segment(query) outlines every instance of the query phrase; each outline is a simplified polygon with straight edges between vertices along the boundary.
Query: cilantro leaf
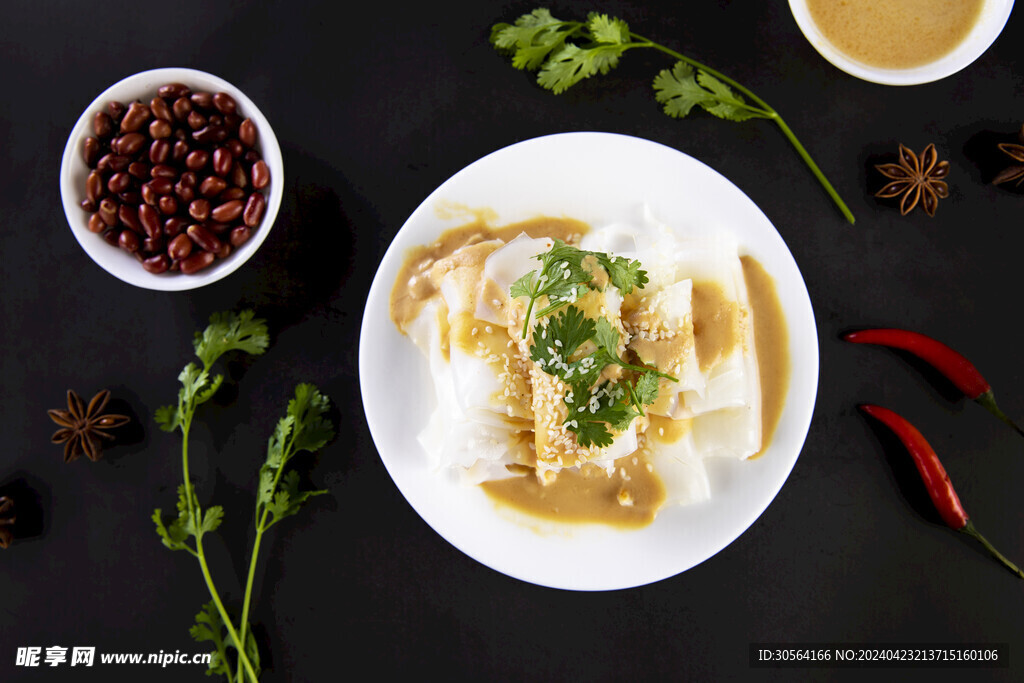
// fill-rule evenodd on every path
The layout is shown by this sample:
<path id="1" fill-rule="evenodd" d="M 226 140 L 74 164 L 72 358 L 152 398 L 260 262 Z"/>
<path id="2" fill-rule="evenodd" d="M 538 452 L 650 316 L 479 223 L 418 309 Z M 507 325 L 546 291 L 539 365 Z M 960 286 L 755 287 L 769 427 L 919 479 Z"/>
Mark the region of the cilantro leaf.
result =
<path id="1" fill-rule="evenodd" d="M 624 431 L 639 414 L 633 406 L 621 400 L 623 393 L 622 389 L 609 382 L 605 382 L 589 392 L 583 385 L 574 385 L 572 392 L 588 400 L 578 401 L 569 409 L 565 426 L 576 435 L 578 444 L 584 447 L 595 446 L 603 449 L 613 442 L 613 431 Z"/>
<path id="2" fill-rule="evenodd" d="M 681 118 L 687 116 L 696 106 L 719 118 L 738 122 L 756 118 L 772 119 L 850 224 L 855 221 L 853 214 L 779 114 L 763 100 L 741 84 L 670 48 L 632 32 L 625 21 L 603 14 L 591 12 L 584 23 L 555 19 L 547 9 L 537 9 L 516 19 L 515 25 L 500 23 L 493 26 L 490 40 L 499 51 L 511 53 L 513 67 L 538 72 L 537 81 L 540 86 L 559 94 L 583 80 L 597 74 L 604 74 L 617 66 L 622 55 L 632 48 L 651 48 L 678 60 L 674 66 L 659 73 L 653 83 L 656 98 L 670 117 Z"/>
<path id="3" fill-rule="evenodd" d="M 237 314 L 231 313 L 216 313 L 212 315 L 207 326 L 202 333 L 197 333 L 194 340 L 195 352 L 207 369 L 223 354 L 233 350 L 240 350 L 253 355 L 263 354 L 269 343 L 269 336 L 264 319 L 255 319 L 253 310 L 243 310 Z"/>
<path id="4" fill-rule="evenodd" d="M 195 624 L 189 629 L 189 633 L 196 642 L 212 642 L 215 648 L 210 660 L 207 671 L 207 675 L 224 675 L 230 677 L 231 673 L 227 657 L 227 649 L 225 641 L 225 632 L 226 628 L 214 603 L 210 601 L 204 605 L 195 618 Z"/>
<path id="5" fill-rule="evenodd" d="M 648 282 L 646 272 L 641 269 L 638 261 L 612 256 L 603 253 L 582 250 L 556 239 L 548 251 L 534 256 L 543 264 L 539 271 L 531 271 L 520 278 L 511 285 L 509 294 L 513 297 L 525 296 L 529 299 L 522 335 L 526 337 L 535 304 L 541 297 L 547 297 L 547 304 L 537 311 L 536 317 L 541 318 L 567 305 L 575 302 L 590 288 L 594 288 L 594 274 L 586 262 L 587 257 L 593 257 L 597 263 L 607 271 L 611 282 L 625 294 L 631 292 L 634 286 L 641 288 Z"/>
<path id="6" fill-rule="evenodd" d="M 518 18 L 514 25 L 499 23 L 492 28 L 491 41 L 497 48 L 512 53 L 512 64 L 516 69 L 537 70 L 551 52 L 561 47 L 567 39 L 584 26 L 578 22 L 565 22 L 554 18 L 548 9 L 540 8 Z"/>
<path id="7" fill-rule="evenodd" d="M 323 417 L 329 409 L 329 400 L 312 384 L 299 384 L 295 390 L 295 397 L 289 401 L 286 415 L 280 419 L 274 433 L 268 441 L 266 460 L 260 469 L 256 509 L 256 532 L 261 533 L 285 517 L 294 515 L 311 496 L 323 494 L 327 491 L 299 491 L 299 475 L 294 469 L 285 474 L 284 470 L 295 454 L 301 451 L 315 452 L 324 446 L 334 435 L 333 426 Z"/>

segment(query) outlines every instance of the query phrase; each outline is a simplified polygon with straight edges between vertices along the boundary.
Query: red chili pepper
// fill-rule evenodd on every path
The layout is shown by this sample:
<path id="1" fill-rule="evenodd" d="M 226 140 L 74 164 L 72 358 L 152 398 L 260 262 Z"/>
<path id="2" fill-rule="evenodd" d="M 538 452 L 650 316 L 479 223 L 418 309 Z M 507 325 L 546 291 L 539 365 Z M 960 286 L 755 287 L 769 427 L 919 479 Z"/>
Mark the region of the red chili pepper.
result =
<path id="1" fill-rule="evenodd" d="M 920 333 L 897 329 L 869 329 L 847 333 L 842 336 L 845 341 L 881 345 L 906 351 L 928 363 L 947 378 L 967 397 L 977 402 L 998 418 L 1024 436 L 1024 431 L 998 408 L 990 385 L 972 363 L 953 349 L 938 341 Z"/>
<path id="2" fill-rule="evenodd" d="M 920 432 L 906 420 L 893 411 L 876 405 L 862 404 L 860 410 L 883 423 L 896 435 L 910 454 L 932 501 L 943 520 L 950 528 L 968 535 L 980 542 L 990 554 L 1018 577 L 1024 579 L 1024 572 L 995 549 L 975 528 L 960 501 L 949 477 L 934 450 Z"/>

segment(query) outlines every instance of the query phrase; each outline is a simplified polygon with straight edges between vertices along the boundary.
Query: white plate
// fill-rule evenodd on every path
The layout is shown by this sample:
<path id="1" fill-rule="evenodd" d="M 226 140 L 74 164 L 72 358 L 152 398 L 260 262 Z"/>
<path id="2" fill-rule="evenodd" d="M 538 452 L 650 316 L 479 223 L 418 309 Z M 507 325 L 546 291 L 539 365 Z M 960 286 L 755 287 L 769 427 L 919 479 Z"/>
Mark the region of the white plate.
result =
<path id="1" fill-rule="evenodd" d="M 359 368 L 362 398 L 370 430 L 385 466 L 407 501 L 434 530 L 465 554 L 502 573 L 537 585 L 576 590 L 609 590 L 638 586 L 676 575 L 715 555 L 745 531 L 769 505 L 786 479 L 800 453 L 811 419 L 818 378 L 817 336 L 811 304 L 797 265 L 778 232 L 752 201 L 725 178 L 698 161 L 664 145 L 628 136 L 587 132 L 554 135 L 521 142 L 492 153 L 457 173 L 431 194 L 408 219 L 385 254 L 369 293 L 361 330 Z M 467 216 L 451 216 L 451 204 L 495 211 L 498 225 L 541 215 L 574 217 L 596 226 L 616 220 L 637 220 L 644 203 L 666 224 L 712 231 L 728 230 L 738 238 L 742 251 L 757 258 L 774 278 L 788 323 L 793 370 L 786 405 L 770 448 L 759 458 L 748 462 L 707 460 L 713 497 L 707 503 L 664 509 L 650 526 L 634 530 L 621 530 L 601 525 L 554 524 L 499 508 L 478 488 L 461 486 L 430 470 L 417 438 L 432 409 L 433 394 L 425 358 L 389 319 L 389 294 L 408 249 L 434 241 L 443 230 L 467 222 Z"/>

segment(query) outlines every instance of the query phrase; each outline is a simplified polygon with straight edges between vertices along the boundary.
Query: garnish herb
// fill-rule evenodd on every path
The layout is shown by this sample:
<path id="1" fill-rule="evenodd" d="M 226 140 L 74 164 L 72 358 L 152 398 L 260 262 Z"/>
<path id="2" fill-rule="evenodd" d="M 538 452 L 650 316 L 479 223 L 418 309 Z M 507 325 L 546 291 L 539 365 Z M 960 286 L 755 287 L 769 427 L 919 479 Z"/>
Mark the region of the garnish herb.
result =
<path id="1" fill-rule="evenodd" d="M 526 339 L 535 303 L 540 297 L 546 297 L 548 303 L 536 312 L 536 317 L 541 318 L 577 300 L 589 289 L 599 289 L 594 282 L 593 266 L 598 265 L 607 272 L 610 282 L 624 294 L 629 294 L 634 286 L 641 289 L 649 281 L 638 261 L 596 252 L 581 250 L 556 239 L 551 249 L 535 256 L 542 264 L 540 271 L 530 271 L 511 285 L 510 292 L 512 297 L 525 296 L 529 298 L 522 335 Z M 589 256 L 595 261 L 591 265 L 584 262 Z"/>
<path id="2" fill-rule="evenodd" d="M 194 349 L 203 367 L 190 362 L 179 375 L 180 387 L 177 406 L 166 406 L 156 411 L 155 419 L 164 431 L 181 430 L 183 483 L 178 490 L 177 516 L 165 524 L 161 509 L 154 510 L 152 518 L 164 545 L 173 550 L 184 550 L 197 559 L 211 598 L 198 614 L 190 633 L 196 641 L 212 643 L 215 649 L 207 674 L 223 674 L 230 681 L 258 681 L 260 673 L 259 651 L 248 620 L 258 552 L 264 533 L 281 519 L 295 514 L 306 500 L 325 491 L 300 490 L 298 472 L 286 468 L 293 456 L 300 451 L 316 452 L 333 437 L 333 426 L 324 418 L 329 401 L 312 385 L 300 383 L 269 440 L 265 462 L 260 469 L 255 518 L 255 533 L 241 615 L 236 628 L 217 589 L 209 569 L 203 544 L 204 536 L 217 530 L 224 516 L 221 505 L 203 508 L 196 495 L 189 469 L 188 452 L 189 434 L 197 408 L 211 398 L 223 382 L 223 374 L 210 374 L 214 363 L 226 353 L 235 350 L 258 356 L 266 349 L 270 340 L 265 323 L 250 312 L 214 314 L 204 332 L 195 336 Z M 229 649 L 234 649 L 238 668 L 232 673 Z"/>
<path id="3" fill-rule="evenodd" d="M 548 9 L 540 8 L 518 18 L 514 24 L 498 23 L 492 28 L 491 41 L 497 49 L 511 53 L 514 68 L 538 72 L 537 83 L 558 95 L 579 82 L 596 74 L 605 74 L 618 65 L 619 58 L 629 50 L 637 48 L 655 49 L 677 60 L 671 69 L 662 70 L 653 81 L 655 96 L 669 116 L 681 118 L 686 116 L 696 106 L 717 117 L 738 122 L 756 118 L 767 119 L 775 123 L 849 222 L 854 223 L 853 214 L 786 123 L 774 109 L 744 86 L 687 56 L 630 31 L 628 24 L 623 20 L 594 12 L 590 13 L 585 22 L 565 21 L 554 18 Z"/>
<path id="4" fill-rule="evenodd" d="M 654 368 L 627 363 L 618 353 L 619 333 L 606 318 L 594 319 L 586 317 L 581 309 L 573 305 L 589 289 L 600 289 L 595 280 L 595 269 L 602 269 L 608 274 L 608 281 L 625 294 L 644 287 L 648 278 L 639 261 L 597 252 L 582 250 L 555 239 L 551 250 L 535 256 L 542 264 L 540 271 L 531 271 L 512 284 L 510 290 L 511 297 L 528 297 L 523 333 L 526 339 L 534 305 L 543 296 L 547 301 L 537 312 L 538 324 L 533 327 L 531 357 L 545 372 L 562 380 L 568 386 L 564 399 L 567 408 L 566 427 L 575 434 L 579 445 L 605 447 L 612 443 L 613 435 L 609 429 L 621 431 L 636 417 L 644 415 L 643 407 L 657 401 L 659 378 L 677 379 Z M 624 377 L 616 382 L 598 382 L 608 365 L 618 365 L 633 377 Z M 578 353 L 588 342 L 595 348 L 584 356 Z M 555 312 L 567 306 L 560 314 Z"/>
<path id="5" fill-rule="evenodd" d="M 613 436 L 609 428 L 618 431 L 626 429 L 634 418 L 644 415 L 643 407 L 657 401 L 659 377 L 677 381 L 674 377 L 649 367 L 630 364 L 618 355 L 619 333 L 606 319 L 590 319 L 577 306 L 569 306 L 565 311 L 551 316 L 534 328 L 531 358 L 547 373 L 561 379 L 568 387 L 564 399 L 567 408 L 566 427 L 576 435 L 578 443 L 585 448 L 594 445 L 602 448 L 612 444 Z M 628 371 L 634 378 L 624 377 L 616 382 L 598 382 L 607 365 L 617 365 Z M 570 360 L 588 341 L 596 347 L 592 353 Z"/>

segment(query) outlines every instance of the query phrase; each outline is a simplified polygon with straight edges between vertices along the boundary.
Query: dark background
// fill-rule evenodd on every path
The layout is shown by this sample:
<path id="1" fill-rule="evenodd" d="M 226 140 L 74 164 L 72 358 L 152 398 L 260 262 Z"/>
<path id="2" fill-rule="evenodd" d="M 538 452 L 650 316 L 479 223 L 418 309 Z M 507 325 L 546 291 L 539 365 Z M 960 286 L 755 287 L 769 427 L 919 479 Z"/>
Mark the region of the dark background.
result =
<path id="1" fill-rule="evenodd" d="M 1024 673 L 1024 585 L 963 537 L 941 526 L 902 448 L 857 413 L 858 402 L 880 402 L 912 420 L 936 447 L 979 529 L 1011 558 L 1024 561 L 1019 492 L 1024 481 L 1024 441 L 933 374 L 887 350 L 846 345 L 837 336 L 855 326 L 899 325 L 934 335 L 969 356 L 993 384 L 1006 412 L 1024 420 L 1019 287 L 1023 197 L 987 183 L 1003 163 L 992 151 L 997 140 L 1012 138 L 1024 119 L 1024 18 L 1016 11 L 998 42 L 968 69 L 934 84 L 896 89 L 860 81 L 833 68 L 802 37 L 784 2 L 557 2 L 550 7 L 560 18 L 580 19 L 592 8 L 626 18 L 636 31 L 696 58 L 751 88 L 781 113 L 855 212 L 857 224 L 848 225 L 776 128 L 768 122 L 729 123 L 698 112 L 680 121 L 662 115 L 648 84 L 671 60 L 652 51 L 629 53 L 618 69 L 556 98 L 488 46 L 489 27 L 536 8 L 534 2 L 392 3 L 260 2 L 6 2 L 0 29 L 0 221 L 0 375 L 3 385 L 0 487 L 40 506 L 42 522 L 0 555 L 0 680 L 204 680 L 201 667 L 15 668 L 17 646 L 95 646 L 98 652 L 201 652 L 186 633 L 207 594 L 194 559 L 161 547 L 149 518 L 154 507 L 173 508 L 180 471 L 180 437 L 156 430 L 153 411 L 176 398 L 178 372 L 191 357 L 191 336 L 214 312 L 252 306 L 271 323 L 273 347 L 258 360 L 229 363 L 229 386 L 200 412 L 193 434 L 193 468 L 202 502 L 224 504 L 228 520 L 207 546 L 225 599 L 236 608 L 247 563 L 255 476 L 271 429 L 297 381 L 313 381 L 334 401 L 339 437 L 323 451 L 312 480 L 331 491 L 268 534 L 258 576 L 254 617 L 259 626 L 267 681 L 310 681 L 391 676 L 431 680 L 854 680 L 897 677 L 896 670 L 754 669 L 747 648 L 757 642 L 1008 644 L 1010 668 L 966 672 L 971 680 L 1019 681 Z M 503 146 L 539 135 L 581 129 L 647 137 L 690 154 L 730 178 L 759 205 L 786 240 L 806 279 L 819 329 L 821 372 L 815 416 L 800 459 L 774 503 L 749 530 L 721 553 L 681 575 L 637 589 L 598 593 L 565 592 L 520 583 L 464 557 L 422 522 L 402 498 L 378 458 L 362 414 L 356 363 L 363 303 L 377 264 L 406 217 L 440 183 L 470 162 Z M 163 66 L 193 67 L 219 75 L 243 89 L 271 121 L 284 151 L 286 194 L 275 228 L 253 260 L 221 282 L 187 293 L 148 292 L 119 282 L 88 259 L 70 233 L 59 202 L 58 169 L 67 134 L 84 108 L 106 87 L 130 73 Z M 100 461 L 64 464 L 45 410 L 61 406 L 68 388 L 87 397 L 105 387 L 137 426 Z M 950 163 L 951 196 L 931 219 L 918 210 L 907 217 L 870 195 L 879 184 L 871 166 L 892 156 L 901 141 L 918 152 L 931 142 Z M 930 670 L 936 680 L 962 680 L 965 672 Z"/>

